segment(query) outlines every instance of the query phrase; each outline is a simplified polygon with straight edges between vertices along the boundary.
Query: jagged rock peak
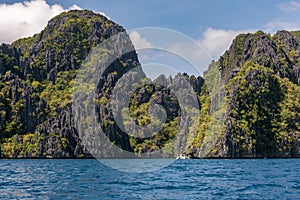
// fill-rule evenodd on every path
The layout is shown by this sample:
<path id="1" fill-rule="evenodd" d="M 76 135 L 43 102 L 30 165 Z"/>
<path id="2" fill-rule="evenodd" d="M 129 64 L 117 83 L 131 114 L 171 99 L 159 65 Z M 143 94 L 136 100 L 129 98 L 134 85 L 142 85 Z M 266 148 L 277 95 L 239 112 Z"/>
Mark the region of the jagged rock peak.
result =
<path id="1" fill-rule="evenodd" d="M 32 37 L 20 39 L 14 42 L 10 46 L 11 49 L 16 48 L 21 55 L 16 64 L 17 66 L 21 66 L 21 70 L 23 73 L 22 78 L 27 78 L 29 76 L 36 80 L 40 81 L 44 79 L 55 81 L 56 74 L 61 71 L 70 70 L 75 70 L 79 68 L 82 62 L 90 52 L 92 48 L 96 46 L 108 38 L 120 32 L 125 32 L 124 28 L 103 16 L 87 10 L 71 10 L 73 11 L 64 12 L 50 20 L 47 25 L 41 33 L 36 34 Z M 136 54 L 131 60 L 137 60 Z"/>
<path id="2" fill-rule="evenodd" d="M 221 72 L 224 82 L 228 83 L 229 80 L 235 76 L 236 72 L 240 70 L 240 68 L 244 66 L 246 62 L 252 62 L 262 66 L 267 67 L 271 69 L 278 75 L 283 78 L 287 78 L 298 85 L 299 79 L 298 75 L 295 71 L 299 68 L 300 54 L 299 38 L 300 34 L 299 31 L 287 32 L 289 31 L 279 31 L 273 36 L 262 31 L 259 31 L 255 33 L 242 34 L 238 35 L 233 41 L 229 49 L 222 55 L 217 63 L 218 67 Z"/>

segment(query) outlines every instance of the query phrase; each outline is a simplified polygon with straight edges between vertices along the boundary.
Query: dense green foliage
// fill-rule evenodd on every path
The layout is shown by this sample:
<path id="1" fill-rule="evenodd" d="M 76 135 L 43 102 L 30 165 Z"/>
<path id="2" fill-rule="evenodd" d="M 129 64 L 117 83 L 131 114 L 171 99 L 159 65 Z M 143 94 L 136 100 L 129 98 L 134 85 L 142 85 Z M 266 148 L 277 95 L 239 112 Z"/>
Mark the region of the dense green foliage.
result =
<path id="1" fill-rule="evenodd" d="M 297 136 L 300 136 L 299 127 L 300 114 L 299 113 L 299 94 L 296 92 L 300 90 L 300 87 L 292 83 L 287 79 L 282 79 L 274 74 L 272 70 L 248 62 L 237 75 L 231 80 L 227 86 L 228 98 L 231 107 L 228 119 L 232 124 L 231 132 L 233 139 L 234 151 L 234 155 L 238 157 L 248 155 L 254 156 L 255 155 L 266 157 L 280 155 L 278 151 L 293 152 L 294 143 Z M 283 150 L 282 148 L 288 148 Z"/>
<path id="2" fill-rule="evenodd" d="M 163 91 L 163 86 L 157 84 L 153 85 L 146 85 L 136 91 L 143 91 L 144 95 L 148 96 L 146 103 L 140 99 L 136 93 L 131 99 L 129 111 L 131 119 L 135 119 L 138 126 L 146 126 L 150 124 L 153 126 L 159 126 L 160 122 L 150 118 L 149 111 L 149 107 L 151 103 L 155 103 L 155 99 L 160 95 L 162 95 L 162 103 L 160 103 L 165 105 L 165 109 L 171 108 L 173 104 L 175 108 L 175 112 L 170 114 L 167 118 L 167 121 L 163 125 L 162 129 L 158 132 L 153 133 L 152 137 L 143 139 L 136 137 L 131 136 L 130 143 L 133 148 L 134 152 L 139 153 L 151 152 L 156 150 L 163 149 L 168 153 L 172 153 L 174 147 L 172 143 L 178 130 L 178 110 L 176 110 L 178 106 L 177 98 L 172 95 L 166 95 Z"/>

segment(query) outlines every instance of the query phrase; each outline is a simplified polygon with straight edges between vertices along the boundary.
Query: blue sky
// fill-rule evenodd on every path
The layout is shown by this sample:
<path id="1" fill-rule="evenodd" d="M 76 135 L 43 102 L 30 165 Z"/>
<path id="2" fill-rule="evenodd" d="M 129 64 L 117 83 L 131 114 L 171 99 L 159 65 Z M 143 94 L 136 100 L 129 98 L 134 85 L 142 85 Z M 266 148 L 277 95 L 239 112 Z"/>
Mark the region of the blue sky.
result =
<path id="1" fill-rule="evenodd" d="M 293 6 L 292 2 L 298 2 L 299 9 L 300 1 L 268 0 L 254 0 L 250 1 L 232 0 L 190 0 L 186 1 L 176 0 L 103 0 L 47 0 L 48 5 L 59 4 L 66 10 L 74 4 L 84 9 L 91 9 L 95 11 L 100 11 L 105 13 L 113 20 L 124 26 L 125 28 L 129 29 L 141 27 L 150 26 L 169 28 L 182 32 L 196 39 L 209 27 L 216 29 L 228 29 L 232 30 L 255 29 L 260 29 L 272 32 L 277 29 L 286 27 L 278 25 L 270 30 L 269 23 L 286 23 L 297 24 L 300 16 L 300 12 L 296 10 L 297 6 Z M 287 4 L 286 7 L 290 6 L 296 8 L 292 12 L 287 12 L 279 6 L 284 4 Z M 0 3 L 11 4 L 15 2 L 24 2 L 15 0 L 1 0 Z M 289 7 L 285 9 L 289 11 Z"/>
<path id="2" fill-rule="evenodd" d="M 60 1 L 56 0 L 49 0 L 50 5 L 56 3 L 63 5 L 65 9 L 75 4 L 82 8 L 95 10 L 104 12 L 114 20 L 126 28 L 130 29 L 139 27 L 150 26 L 169 28 L 182 32 L 192 37 L 197 38 L 207 27 L 211 27 L 215 29 L 230 29 L 234 30 L 251 29 L 269 29 L 266 24 L 274 22 L 283 22 L 296 23 L 300 16 L 300 12 L 295 11 L 291 12 L 287 7 L 285 12 L 282 5 L 285 4 L 295 8 L 291 2 L 294 1 L 272 0 L 254 0 L 250 1 L 232 0 L 190 0 L 186 1 L 176 0 L 104 0 L 75 0 L 77 1 L 69 0 Z"/>
<path id="3" fill-rule="evenodd" d="M 128 30 L 136 28 L 147 27 L 157 27 L 168 28 L 180 32 L 193 39 L 204 47 L 208 55 L 208 60 L 217 59 L 229 47 L 231 42 L 236 35 L 243 32 L 253 32 L 259 30 L 274 34 L 277 30 L 285 29 L 290 30 L 300 29 L 300 0 L 254 0 L 250 1 L 232 0 L 189 0 L 185 1 L 179 0 L 65 0 L 61 1 L 57 0 L 29 0 L 25 1 L 7 0 L 2 0 L 0 3 L 0 26 L 5 28 L 0 30 L 0 43 L 4 42 L 9 43 L 20 37 L 30 36 L 40 31 L 46 24 L 49 19 L 65 10 L 74 9 L 90 9 L 96 12 L 101 12 L 106 14 L 109 18 L 123 26 Z M 152 42 L 140 33 L 135 33 L 133 38 L 135 46 L 144 45 L 152 46 Z M 148 61 L 141 58 L 142 62 Z M 175 47 L 181 44 L 174 44 Z"/>

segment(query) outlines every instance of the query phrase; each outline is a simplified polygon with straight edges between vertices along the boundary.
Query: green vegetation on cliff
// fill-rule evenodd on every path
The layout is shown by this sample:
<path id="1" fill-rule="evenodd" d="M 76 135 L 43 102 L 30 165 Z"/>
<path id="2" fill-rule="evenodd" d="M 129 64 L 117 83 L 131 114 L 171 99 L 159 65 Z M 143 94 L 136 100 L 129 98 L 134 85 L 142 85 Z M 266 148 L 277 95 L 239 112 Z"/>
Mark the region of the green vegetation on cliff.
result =
<path id="1" fill-rule="evenodd" d="M 216 66 L 221 70 L 221 74 L 226 88 L 226 103 L 228 107 L 226 111 L 226 117 L 224 125 L 224 136 L 220 140 L 214 156 L 239 157 L 299 157 L 300 153 L 300 132 L 299 128 L 300 119 L 299 110 L 300 106 L 299 97 L 300 82 L 299 69 L 300 49 L 298 32 L 279 31 L 273 37 L 260 31 L 254 34 L 242 34 L 237 36 L 229 50 L 216 62 Z"/>
<path id="2" fill-rule="evenodd" d="M 14 42 L 10 45 L 3 44 L 0 48 L 0 106 L 1 110 L 0 117 L 0 134 L 1 152 L 0 157 L 43 157 L 47 156 L 56 157 L 79 157 L 83 154 L 88 154 L 80 143 L 77 132 L 75 129 L 71 113 L 72 89 L 76 75 L 81 64 L 92 48 L 99 44 L 105 39 L 118 32 L 124 31 L 124 29 L 101 15 L 86 10 L 84 11 L 71 11 L 62 13 L 49 21 L 47 26 L 42 32 L 37 34 L 32 37 L 20 39 Z M 132 60 L 137 60 L 133 56 Z"/>
<path id="3" fill-rule="evenodd" d="M 251 63 L 246 63 L 241 70 L 234 78 L 230 80 L 227 87 L 228 97 L 228 101 L 230 104 L 230 114 L 227 120 L 231 122 L 231 127 L 230 131 L 234 148 L 232 153 L 235 157 L 246 156 L 259 156 L 266 157 L 284 156 L 284 153 L 295 154 L 294 147 L 297 139 L 296 136 L 300 134 L 299 123 L 300 116 L 299 111 L 300 105 L 298 91 L 300 91 L 300 87 L 293 84 L 287 79 L 283 79 L 274 74 L 272 70 L 268 68 L 259 66 Z"/>

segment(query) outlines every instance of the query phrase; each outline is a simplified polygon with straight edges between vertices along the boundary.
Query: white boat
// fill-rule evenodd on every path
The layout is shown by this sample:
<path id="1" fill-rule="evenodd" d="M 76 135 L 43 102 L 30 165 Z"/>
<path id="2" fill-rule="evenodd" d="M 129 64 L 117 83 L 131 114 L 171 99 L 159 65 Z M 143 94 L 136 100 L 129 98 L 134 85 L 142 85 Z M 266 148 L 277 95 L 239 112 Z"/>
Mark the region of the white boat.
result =
<path id="1" fill-rule="evenodd" d="M 181 154 L 177 157 L 175 158 L 178 159 L 189 159 L 189 157 L 188 157 L 183 153 Z"/>

